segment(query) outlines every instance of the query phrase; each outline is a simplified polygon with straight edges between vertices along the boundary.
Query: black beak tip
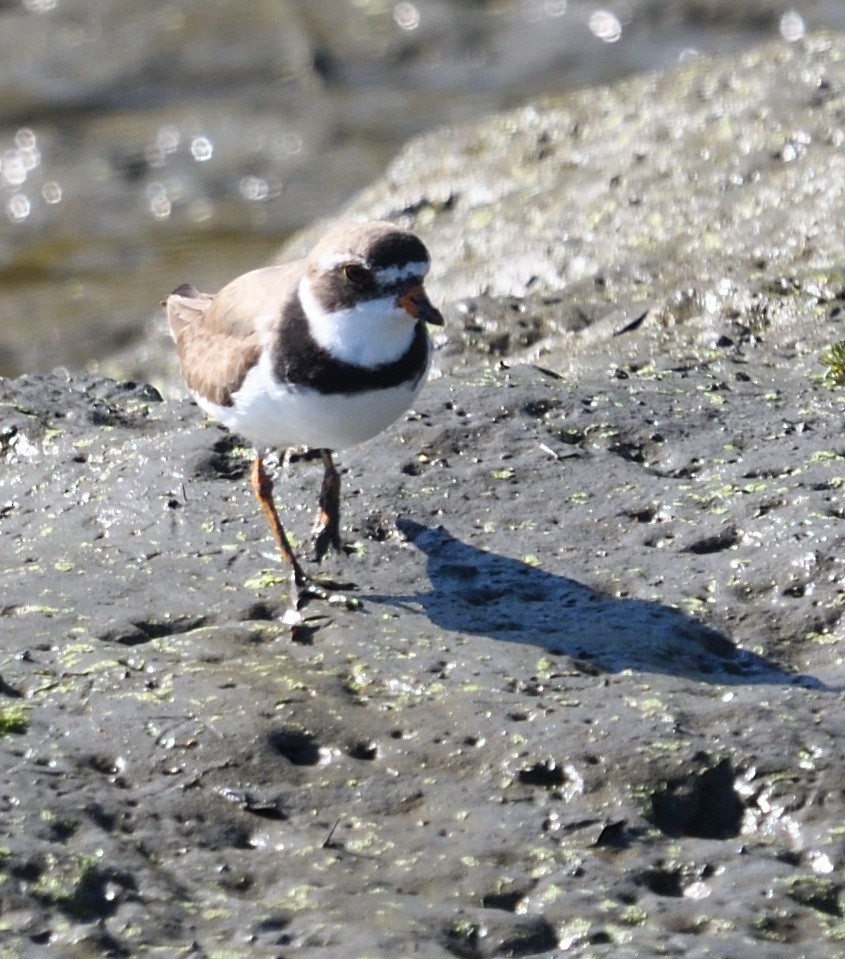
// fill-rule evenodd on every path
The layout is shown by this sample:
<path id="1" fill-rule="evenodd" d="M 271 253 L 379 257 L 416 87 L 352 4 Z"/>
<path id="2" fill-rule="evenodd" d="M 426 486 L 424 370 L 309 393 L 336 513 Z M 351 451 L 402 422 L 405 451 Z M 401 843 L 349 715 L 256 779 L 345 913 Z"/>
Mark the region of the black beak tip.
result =
<path id="1" fill-rule="evenodd" d="M 429 325 L 440 326 L 445 326 L 445 321 L 439 310 L 429 303 L 429 308 L 421 314 L 423 318 Z"/>

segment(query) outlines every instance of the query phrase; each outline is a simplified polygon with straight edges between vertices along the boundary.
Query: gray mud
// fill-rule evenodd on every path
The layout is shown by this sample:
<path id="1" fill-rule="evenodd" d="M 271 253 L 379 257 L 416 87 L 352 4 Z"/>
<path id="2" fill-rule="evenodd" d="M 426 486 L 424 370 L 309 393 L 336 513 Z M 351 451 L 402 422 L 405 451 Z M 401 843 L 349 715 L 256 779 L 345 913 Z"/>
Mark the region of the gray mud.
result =
<path id="1" fill-rule="evenodd" d="M 697 68 L 698 82 L 650 79 L 592 95 L 632 106 L 606 115 L 577 147 L 597 171 L 595 192 L 534 193 L 560 221 L 590 223 L 591 205 L 618 188 L 601 174 L 648 89 L 681 112 L 703 102 L 689 90 L 722 91 L 722 119 L 764 113 L 762 76 L 807 91 L 791 122 L 807 134 L 786 179 L 768 152 L 736 193 L 677 162 L 650 196 L 659 224 L 685 177 L 690 195 L 673 236 L 652 229 L 653 249 L 631 231 L 650 211 L 616 204 L 615 257 L 593 274 L 486 290 L 466 285 L 482 260 L 457 256 L 460 217 L 474 246 L 509 264 L 465 199 L 437 207 L 421 184 L 412 210 L 402 162 L 356 209 L 387 212 L 427 230 L 452 331 L 418 409 L 377 440 L 342 456 L 347 555 L 328 562 L 325 574 L 354 582 L 359 611 L 312 604 L 296 631 L 282 625 L 287 584 L 248 486 L 249 452 L 185 401 L 162 401 L 151 387 L 53 375 L 0 381 L 1 685 L 0 956 L 365 957 L 638 956 L 832 958 L 845 953 L 842 573 L 845 466 L 841 394 L 825 382 L 819 354 L 841 334 L 839 211 L 845 174 L 834 143 L 843 112 L 843 43 L 819 39 L 781 60 L 767 55 Z M 306 554 L 321 467 L 301 458 L 277 478 L 283 519 Z M 576 132 L 566 122 L 587 93 L 568 106 L 536 108 L 491 121 L 491 130 Z M 569 324 L 552 338 L 517 344 L 530 317 Z M 522 165 L 511 170 L 513 203 L 529 212 Z M 719 206 L 724 243 L 696 242 Z M 776 197 L 795 233 L 773 234 Z M 549 224 L 536 258 L 554 255 Z"/>
<path id="2" fill-rule="evenodd" d="M 4 707 L 23 710 L 27 728 L 3 739 L 2 909 L 6 955 L 25 955 L 48 942 L 62 955 L 138 955 L 169 947 L 174 955 L 337 955 L 516 956 L 546 954 L 567 943 L 576 955 L 709 954 L 786 956 L 813 942 L 811 955 L 837 955 L 840 923 L 843 806 L 838 492 L 842 478 L 837 399 L 798 369 L 789 401 L 763 398 L 770 385 L 745 379 L 746 364 L 720 359 L 710 369 L 719 390 L 690 392 L 684 369 L 571 382 L 525 366 L 432 383 L 422 407 L 383 439 L 343 458 L 348 556 L 328 569 L 357 583 L 358 612 L 311 605 L 295 637 L 275 619 L 286 607 L 286 585 L 246 483 L 247 452 L 186 403 L 159 403 L 148 388 L 44 377 L 7 382 L 2 395 L 8 468 L 4 507 Z M 284 518 L 296 536 L 307 536 L 320 466 L 298 461 L 278 483 Z M 773 469 L 773 450 L 783 433 L 790 466 Z"/>

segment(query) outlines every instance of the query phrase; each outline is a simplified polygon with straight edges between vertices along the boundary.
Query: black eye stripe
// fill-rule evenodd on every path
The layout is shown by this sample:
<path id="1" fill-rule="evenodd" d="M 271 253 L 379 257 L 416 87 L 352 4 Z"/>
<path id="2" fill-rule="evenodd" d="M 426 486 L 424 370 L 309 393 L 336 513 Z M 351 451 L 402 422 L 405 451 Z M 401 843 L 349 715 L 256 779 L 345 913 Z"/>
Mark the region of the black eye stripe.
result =
<path id="1" fill-rule="evenodd" d="M 344 279 L 362 293 L 368 293 L 375 297 L 385 297 L 398 294 L 422 282 L 425 274 L 423 270 L 418 271 L 406 272 L 408 264 L 374 272 L 359 263 L 346 263 L 339 268 Z"/>
<path id="2" fill-rule="evenodd" d="M 372 288 L 375 284 L 375 278 L 370 270 L 358 263 L 349 263 L 341 266 L 341 271 L 345 279 L 357 287 L 366 288 Z"/>
<path id="3" fill-rule="evenodd" d="M 357 257 L 353 250 L 347 255 L 337 256 L 333 262 L 318 263 L 308 271 L 309 286 L 313 295 L 321 308 L 327 312 L 352 309 L 362 304 L 377 300 L 394 300 L 423 282 L 429 263 L 427 257 L 423 260 L 418 256 L 378 265 Z"/>

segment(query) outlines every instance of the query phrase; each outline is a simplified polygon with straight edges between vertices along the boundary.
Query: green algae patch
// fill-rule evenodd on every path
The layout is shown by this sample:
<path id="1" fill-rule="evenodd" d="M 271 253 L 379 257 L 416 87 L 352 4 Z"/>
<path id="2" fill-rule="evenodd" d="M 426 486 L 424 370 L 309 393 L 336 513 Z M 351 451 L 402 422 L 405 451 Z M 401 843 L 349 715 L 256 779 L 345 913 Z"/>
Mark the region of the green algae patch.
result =
<path id="1" fill-rule="evenodd" d="M 827 369 L 824 378 L 827 385 L 837 388 L 845 386 L 845 339 L 831 344 L 820 356 L 820 361 Z"/>
<path id="2" fill-rule="evenodd" d="M 287 584 L 289 576 L 283 574 L 275 571 L 265 570 L 260 575 L 250 578 L 244 582 L 244 587 L 249 590 L 254 591 L 260 591 L 265 590 L 274 586 Z"/>
<path id="3" fill-rule="evenodd" d="M 29 723 L 29 718 L 27 710 L 23 707 L 14 705 L 0 709 L 0 738 L 14 734 L 22 734 L 28 729 Z"/>

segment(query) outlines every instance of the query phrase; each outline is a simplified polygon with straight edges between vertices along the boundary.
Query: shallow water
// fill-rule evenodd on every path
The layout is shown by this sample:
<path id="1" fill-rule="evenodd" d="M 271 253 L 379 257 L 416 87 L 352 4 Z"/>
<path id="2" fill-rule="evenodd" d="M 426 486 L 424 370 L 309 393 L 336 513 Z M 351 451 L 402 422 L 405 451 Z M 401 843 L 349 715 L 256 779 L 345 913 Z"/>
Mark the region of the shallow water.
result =
<path id="1" fill-rule="evenodd" d="M 377 176 L 404 139 L 437 125 L 467 120 L 537 95 L 673 63 L 683 56 L 736 49 L 780 35 L 789 43 L 811 28 L 845 26 L 845 9 L 837 2 L 806 3 L 785 14 L 780 3 L 667 5 L 658 12 L 644 0 L 609 4 L 605 10 L 578 0 L 508 0 L 504 2 L 327 0 L 255 4 L 110 0 L 27 0 L 0 10 L 0 376 L 54 367 L 89 368 L 131 343 L 156 319 L 159 300 L 182 281 L 213 290 L 231 277 L 270 259 L 284 238 L 319 216 L 332 216 L 355 191 Z"/>

